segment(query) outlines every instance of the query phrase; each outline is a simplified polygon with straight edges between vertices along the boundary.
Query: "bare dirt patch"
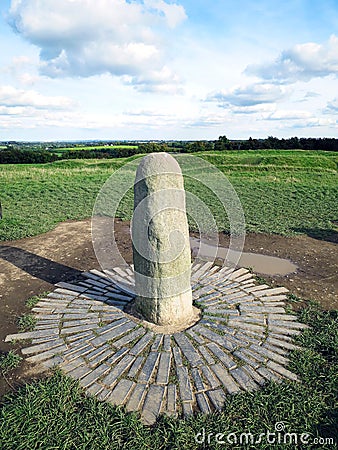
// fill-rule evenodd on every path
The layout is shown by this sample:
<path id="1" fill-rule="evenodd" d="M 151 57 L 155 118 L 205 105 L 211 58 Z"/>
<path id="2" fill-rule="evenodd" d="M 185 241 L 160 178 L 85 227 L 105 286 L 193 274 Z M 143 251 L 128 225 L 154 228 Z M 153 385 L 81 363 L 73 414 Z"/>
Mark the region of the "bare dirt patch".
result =
<path id="1" fill-rule="evenodd" d="M 91 269 L 100 269 L 91 243 L 91 222 L 89 219 L 77 222 L 71 221 L 60 224 L 53 230 L 45 234 L 17 241 L 1 242 L 0 247 L 0 351 L 5 352 L 14 347 L 4 342 L 5 335 L 17 333 L 17 318 L 30 311 L 24 304 L 29 297 L 53 290 L 53 285 L 60 281 L 69 281 L 77 278 L 81 272 Z M 289 260 L 298 267 L 296 272 L 281 276 L 261 275 L 269 284 L 286 286 L 291 293 L 306 300 L 317 300 L 325 310 L 338 308 L 337 253 L 337 243 L 317 239 L 303 235 L 294 237 L 285 237 L 276 235 L 250 234 L 246 236 L 245 252 L 272 256 Z M 119 249 L 127 262 L 132 263 L 132 254 L 129 227 L 129 222 L 116 221 L 115 234 Z M 26 380 L 29 367 L 24 362 L 21 367 L 6 377 L 11 385 Z M 7 381 L 0 378 L 0 394 L 10 389 Z M 228 236 L 220 235 L 220 244 L 226 248 L 228 244 Z M 292 307 L 299 307 L 296 302 Z"/>

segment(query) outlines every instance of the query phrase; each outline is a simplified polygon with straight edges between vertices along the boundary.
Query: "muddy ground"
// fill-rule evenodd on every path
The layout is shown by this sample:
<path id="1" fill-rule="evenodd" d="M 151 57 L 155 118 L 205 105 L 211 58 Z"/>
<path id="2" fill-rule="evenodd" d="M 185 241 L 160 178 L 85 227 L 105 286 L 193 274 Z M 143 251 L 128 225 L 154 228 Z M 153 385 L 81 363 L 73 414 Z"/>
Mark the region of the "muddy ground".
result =
<path id="1" fill-rule="evenodd" d="M 95 256 L 91 240 L 91 224 L 90 219 L 78 222 L 70 221 L 58 225 L 54 230 L 42 235 L 17 241 L 0 242 L 0 352 L 9 351 L 14 345 L 3 342 L 6 335 L 17 332 L 17 321 L 20 316 L 30 311 L 24 304 L 29 297 L 53 290 L 53 284 L 62 281 L 69 281 L 78 277 L 82 271 L 100 267 Z M 244 251 L 288 259 L 297 266 L 296 272 L 283 275 L 272 275 L 258 274 L 270 284 L 286 286 L 294 295 L 305 300 L 317 300 L 325 310 L 338 308 L 337 251 L 337 236 L 330 236 L 326 241 L 303 235 L 293 237 L 259 234 L 247 234 Z M 128 263 L 132 262 L 132 254 L 128 222 L 116 221 L 115 236 L 121 253 Z M 10 389 L 10 385 L 15 385 L 34 375 L 24 364 L 6 379 L 0 378 L 0 395 Z M 224 235 L 220 235 L 220 244 L 227 247 L 229 239 Z M 290 304 L 296 309 L 300 307 L 299 303 L 295 302 Z"/>

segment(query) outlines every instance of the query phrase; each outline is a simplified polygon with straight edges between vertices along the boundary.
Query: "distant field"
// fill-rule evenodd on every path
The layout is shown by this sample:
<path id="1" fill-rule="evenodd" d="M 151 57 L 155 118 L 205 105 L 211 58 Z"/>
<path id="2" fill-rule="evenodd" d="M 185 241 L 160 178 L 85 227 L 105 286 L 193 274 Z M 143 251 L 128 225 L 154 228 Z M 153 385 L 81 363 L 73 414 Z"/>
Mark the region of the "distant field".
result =
<path id="1" fill-rule="evenodd" d="M 244 209 L 248 231 L 284 234 L 303 233 L 321 234 L 334 229 L 338 219 L 337 153 L 331 152 L 263 150 L 261 151 L 238 151 L 193 153 L 218 167 L 228 178 L 236 190 Z M 38 234 L 52 229 L 57 223 L 69 219 L 83 219 L 91 216 L 95 199 L 102 185 L 115 170 L 135 157 L 103 160 L 78 160 L 60 161 L 48 164 L 24 165 L 0 165 L 0 191 L 4 217 L 0 223 L 0 240 L 10 240 Z M 201 196 L 209 205 L 221 230 L 228 230 L 229 226 L 227 219 L 221 212 L 208 192 L 204 191 Z M 132 211 L 132 196 L 130 194 L 119 210 L 119 216 L 123 219 L 130 219 Z"/>
<path id="2" fill-rule="evenodd" d="M 89 151 L 98 150 L 109 149 L 130 148 L 134 149 L 139 147 L 136 145 L 110 145 L 112 146 L 104 145 L 98 146 L 89 146 L 69 147 L 63 147 L 50 149 L 49 151 L 60 153 L 70 151 L 88 150 Z"/>

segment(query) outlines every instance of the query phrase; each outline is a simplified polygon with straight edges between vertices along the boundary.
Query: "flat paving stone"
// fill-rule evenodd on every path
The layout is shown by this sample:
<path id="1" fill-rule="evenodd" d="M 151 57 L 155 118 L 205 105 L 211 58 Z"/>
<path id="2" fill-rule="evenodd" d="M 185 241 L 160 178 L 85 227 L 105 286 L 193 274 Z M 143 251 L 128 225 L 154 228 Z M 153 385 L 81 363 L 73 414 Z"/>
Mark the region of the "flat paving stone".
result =
<path id="1" fill-rule="evenodd" d="M 167 402 L 166 411 L 170 414 L 175 414 L 177 409 L 176 405 L 177 401 L 177 392 L 176 385 L 171 383 L 172 384 L 168 384 L 167 389 Z"/>
<path id="2" fill-rule="evenodd" d="M 165 387 L 160 385 L 152 384 L 150 386 L 146 397 L 144 403 L 141 416 L 145 424 L 152 425 L 156 420 L 160 412 L 165 392 Z"/>
<path id="3" fill-rule="evenodd" d="M 214 358 L 211 355 L 206 348 L 207 347 L 201 346 L 199 346 L 198 349 L 200 353 L 204 358 L 206 360 L 207 364 L 214 364 L 215 362 Z"/>
<path id="4" fill-rule="evenodd" d="M 298 382 L 298 377 L 287 369 L 289 351 L 302 349 L 292 340 L 308 326 L 297 321 L 297 316 L 285 312 L 286 289 L 257 285 L 251 273 L 246 269 L 220 268 L 211 264 L 202 263 L 194 266 L 193 298 L 204 307 L 199 323 L 186 330 L 172 334 L 151 331 L 123 311 L 135 295 L 132 269 L 116 268 L 112 271 L 92 271 L 84 273 L 80 281 L 58 284 L 53 292 L 42 298 L 32 310 L 37 319 L 36 328 L 31 332 L 13 334 L 6 337 L 6 342 L 28 339 L 32 342 L 21 350 L 29 363 L 41 363 L 47 368 L 59 366 L 63 372 L 78 380 L 86 394 L 116 405 L 125 405 L 128 411 L 139 411 L 143 422 L 150 425 L 155 422 L 160 413 L 175 415 L 180 412 L 186 417 L 198 411 L 207 414 L 224 407 L 226 395 L 257 389 L 269 380 L 280 382 L 286 379 Z"/>
<path id="5" fill-rule="evenodd" d="M 214 407 L 217 411 L 221 411 L 223 408 L 226 400 L 226 396 L 223 390 L 221 389 L 215 389 L 217 390 L 207 391 L 207 394 L 210 400 Z"/>
<path id="6" fill-rule="evenodd" d="M 149 344 L 152 340 L 154 336 L 154 333 L 150 332 L 148 332 L 136 343 L 130 351 L 130 354 L 135 355 L 135 356 L 145 350 L 145 349 Z"/>
<path id="7" fill-rule="evenodd" d="M 139 382 L 149 382 L 155 370 L 160 354 L 157 352 L 150 352 L 140 372 L 138 379 Z"/>
<path id="8" fill-rule="evenodd" d="M 195 386 L 195 390 L 198 392 L 207 390 L 206 389 L 206 387 L 204 383 L 200 373 L 198 369 L 196 368 L 192 368 L 191 371 L 192 378 Z"/>
<path id="9" fill-rule="evenodd" d="M 123 337 L 116 341 L 114 341 L 112 345 L 117 348 L 120 348 L 127 344 L 131 343 L 133 341 L 146 333 L 145 329 L 141 328 L 139 328 L 127 334 Z"/>
<path id="10" fill-rule="evenodd" d="M 178 334 L 174 334 L 174 338 L 180 349 L 186 358 L 192 366 L 193 367 L 195 367 L 203 364 L 200 356 L 194 347 L 189 339 L 182 333 L 176 333 Z"/>
<path id="11" fill-rule="evenodd" d="M 196 326 L 198 327 L 194 327 L 198 333 L 205 337 L 206 337 L 211 341 L 218 344 L 222 347 L 226 348 L 227 350 L 231 351 L 235 350 L 236 346 L 225 337 L 203 326 Z"/>
<path id="12" fill-rule="evenodd" d="M 134 387 L 135 387 L 136 383 L 130 380 L 126 379 L 121 379 L 113 390 L 109 397 L 107 399 L 108 402 L 114 405 L 123 405 L 126 401 L 128 396 Z"/>
<path id="13" fill-rule="evenodd" d="M 185 401 L 192 401 L 193 399 L 193 395 L 187 367 L 183 366 L 180 366 L 176 368 L 176 372 L 178 379 L 179 388 L 181 400 L 184 402 Z"/>
<path id="14" fill-rule="evenodd" d="M 207 381 L 210 387 L 213 388 L 217 388 L 221 384 L 217 377 L 212 373 L 211 369 L 207 366 L 202 366 L 201 369 L 202 372 L 204 377 Z"/>
<path id="15" fill-rule="evenodd" d="M 182 358 L 181 353 L 178 347 L 173 347 L 172 350 L 176 366 L 181 366 L 183 365 L 183 361 Z"/>
<path id="16" fill-rule="evenodd" d="M 249 390 L 247 391 L 259 389 L 258 388 L 258 386 L 247 372 L 246 372 L 240 367 L 237 368 L 231 371 L 231 375 L 242 388 L 244 390 Z"/>
<path id="17" fill-rule="evenodd" d="M 145 358 L 141 356 L 137 357 L 136 358 L 130 369 L 128 373 L 128 377 L 132 378 L 136 377 L 136 376 L 140 369 L 143 364 Z"/>
<path id="18" fill-rule="evenodd" d="M 93 339 L 92 344 L 96 346 L 102 345 L 108 341 L 115 339 L 123 335 L 127 332 L 131 330 L 136 327 L 136 324 L 130 321 L 126 322 L 128 323 L 123 323 L 122 325 L 115 327 L 109 331 L 103 334 L 98 336 L 97 338 Z"/>
<path id="19" fill-rule="evenodd" d="M 137 383 L 132 393 L 131 394 L 129 399 L 126 405 L 126 410 L 129 411 L 136 411 L 140 410 L 142 404 L 146 393 L 147 388 L 147 384 L 143 384 Z"/>
<path id="20" fill-rule="evenodd" d="M 164 352 L 160 354 L 160 358 L 159 362 L 157 375 L 156 379 L 156 383 L 159 384 L 163 384 L 167 385 L 169 380 L 169 376 L 171 363 L 171 353 L 167 352 Z"/>
<path id="21" fill-rule="evenodd" d="M 109 365 L 103 364 L 102 364 L 83 378 L 81 380 L 81 384 L 84 388 L 89 386 L 95 382 L 101 377 L 107 373 L 110 369 Z"/>
<path id="22" fill-rule="evenodd" d="M 234 361 L 232 357 L 227 354 L 216 344 L 212 342 L 212 343 L 207 344 L 208 349 L 215 355 L 216 359 L 217 359 L 223 363 L 223 365 L 229 369 L 231 369 L 237 366 L 236 362 Z"/>
<path id="23" fill-rule="evenodd" d="M 151 351 L 158 351 L 162 343 L 164 334 L 157 334 L 155 337 L 154 341 L 151 348 Z"/>
<path id="24" fill-rule="evenodd" d="M 233 393 L 239 392 L 240 390 L 239 386 L 237 385 L 232 377 L 228 371 L 220 364 L 216 364 L 211 366 L 212 370 L 223 385 L 228 393 L 232 394 Z M 233 372 L 232 370 L 231 373 Z"/>
<path id="25" fill-rule="evenodd" d="M 118 378 L 131 366 L 135 359 L 136 358 L 131 355 L 126 354 L 109 373 L 103 380 L 104 384 L 111 387 L 115 385 Z"/>

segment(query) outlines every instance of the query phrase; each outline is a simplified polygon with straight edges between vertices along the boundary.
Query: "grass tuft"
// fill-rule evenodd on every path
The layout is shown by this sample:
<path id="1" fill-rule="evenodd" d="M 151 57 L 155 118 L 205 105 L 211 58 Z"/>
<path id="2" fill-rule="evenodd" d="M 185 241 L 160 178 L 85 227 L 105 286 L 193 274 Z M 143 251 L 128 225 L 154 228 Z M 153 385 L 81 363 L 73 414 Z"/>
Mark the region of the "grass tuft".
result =
<path id="1" fill-rule="evenodd" d="M 5 375 L 12 370 L 18 367 L 22 361 L 22 357 L 12 350 L 11 349 L 8 353 L 0 355 L 0 373 L 1 371 L 3 375 Z"/>
<path id="2" fill-rule="evenodd" d="M 18 324 L 19 332 L 24 332 L 33 331 L 35 327 L 37 320 L 36 316 L 35 316 L 31 314 L 25 314 L 18 318 Z"/>

